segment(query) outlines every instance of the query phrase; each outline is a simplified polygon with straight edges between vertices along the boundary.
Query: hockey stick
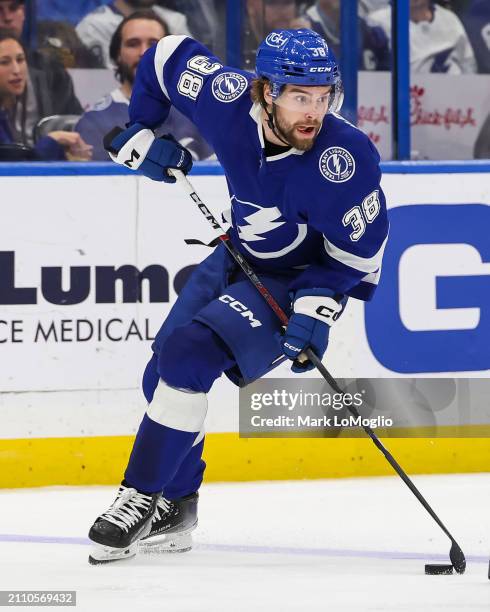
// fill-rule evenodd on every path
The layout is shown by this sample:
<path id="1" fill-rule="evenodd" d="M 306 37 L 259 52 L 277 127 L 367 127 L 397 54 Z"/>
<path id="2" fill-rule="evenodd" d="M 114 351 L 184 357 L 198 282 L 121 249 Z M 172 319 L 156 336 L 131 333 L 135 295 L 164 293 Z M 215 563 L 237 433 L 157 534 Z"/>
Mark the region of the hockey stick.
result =
<path id="1" fill-rule="evenodd" d="M 224 244 L 230 254 L 278 317 L 283 326 L 287 326 L 288 322 L 287 315 L 262 283 L 246 259 L 232 245 L 227 234 L 208 208 L 202 201 L 187 178 L 180 170 L 169 170 L 209 222 L 217 234 L 217 239 Z M 463 574 L 466 568 L 466 561 L 462 549 L 409 477 L 390 452 L 385 447 L 370 427 L 363 424 L 363 429 L 403 481 L 450 540 L 452 544 L 449 555 L 452 565 L 458 573 Z M 330 386 L 338 393 L 345 394 L 311 348 L 305 350 L 306 356 L 315 366 Z M 360 415 L 355 406 L 345 406 L 354 417 L 359 419 Z"/>

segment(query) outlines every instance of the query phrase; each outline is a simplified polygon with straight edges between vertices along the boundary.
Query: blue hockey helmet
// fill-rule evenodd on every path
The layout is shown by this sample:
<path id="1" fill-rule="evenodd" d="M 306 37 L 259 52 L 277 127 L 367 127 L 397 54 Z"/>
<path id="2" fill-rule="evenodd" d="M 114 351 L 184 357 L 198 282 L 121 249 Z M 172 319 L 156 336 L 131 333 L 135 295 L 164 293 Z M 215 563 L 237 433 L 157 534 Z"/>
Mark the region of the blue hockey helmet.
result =
<path id="1" fill-rule="evenodd" d="M 271 84 L 271 92 L 273 100 L 277 99 L 283 86 L 289 84 L 293 84 L 305 86 L 332 86 L 333 93 L 336 89 L 338 99 L 342 88 L 339 67 L 334 54 L 325 41 L 318 33 L 308 29 L 297 29 L 295 30 L 274 30 L 263 41 L 258 48 L 256 58 L 256 74 L 269 80 Z"/>

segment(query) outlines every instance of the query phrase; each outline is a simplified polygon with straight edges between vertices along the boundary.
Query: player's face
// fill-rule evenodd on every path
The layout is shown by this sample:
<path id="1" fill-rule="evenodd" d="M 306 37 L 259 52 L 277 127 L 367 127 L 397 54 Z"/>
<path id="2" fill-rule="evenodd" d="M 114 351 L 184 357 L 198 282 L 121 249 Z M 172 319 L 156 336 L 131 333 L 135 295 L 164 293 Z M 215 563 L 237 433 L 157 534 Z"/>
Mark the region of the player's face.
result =
<path id="1" fill-rule="evenodd" d="M 134 82 L 137 67 L 140 60 L 144 53 L 166 35 L 166 33 L 160 24 L 156 21 L 145 19 L 137 19 L 127 22 L 123 28 L 121 35 L 121 47 L 118 64 L 123 78 L 131 83 Z"/>
<path id="2" fill-rule="evenodd" d="M 23 29 L 25 18 L 25 8 L 23 4 L 14 0 L 0 0 L 0 27 L 12 30 L 17 36 L 21 35 Z"/>
<path id="3" fill-rule="evenodd" d="M 27 75 L 27 66 L 24 51 L 17 41 L 10 39 L 0 41 L 0 98 L 21 95 L 24 91 L 26 85 Z"/>
<path id="4" fill-rule="evenodd" d="M 327 86 L 304 87 L 293 85 L 286 85 L 276 100 L 276 126 L 282 137 L 297 149 L 306 151 L 312 148 L 328 109 L 331 87 Z M 264 92 L 267 100 L 267 93 Z"/>

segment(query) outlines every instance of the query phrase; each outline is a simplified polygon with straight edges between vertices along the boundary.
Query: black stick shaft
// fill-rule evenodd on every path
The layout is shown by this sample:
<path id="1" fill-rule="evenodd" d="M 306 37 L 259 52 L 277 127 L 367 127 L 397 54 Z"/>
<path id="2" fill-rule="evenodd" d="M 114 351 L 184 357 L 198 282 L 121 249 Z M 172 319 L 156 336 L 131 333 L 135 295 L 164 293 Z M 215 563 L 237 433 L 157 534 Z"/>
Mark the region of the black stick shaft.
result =
<path id="1" fill-rule="evenodd" d="M 385 446 L 382 443 L 371 428 L 367 425 L 362 425 L 363 429 L 382 453 L 393 468 L 436 522 L 453 543 L 455 541 L 453 537 L 415 485 Z M 342 394 L 344 393 L 335 380 L 330 374 L 316 354 L 310 349 L 306 349 L 306 354 L 328 383 L 336 392 Z M 355 417 L 361 417 L 355 406 L 346 406 L 347 410 Z"/>

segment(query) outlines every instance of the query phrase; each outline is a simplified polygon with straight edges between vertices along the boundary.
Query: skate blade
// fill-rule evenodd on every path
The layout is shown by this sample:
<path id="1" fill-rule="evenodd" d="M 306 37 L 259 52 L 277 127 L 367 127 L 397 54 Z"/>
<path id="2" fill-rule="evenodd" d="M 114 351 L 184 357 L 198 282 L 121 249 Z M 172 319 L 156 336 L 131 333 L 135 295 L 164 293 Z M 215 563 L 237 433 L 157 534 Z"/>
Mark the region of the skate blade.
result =
<path id="1" fill-rule="evenodd" d="M 192 548 L 192 537 L 191 533 L 193 529 L 183 532 L 175 534 L 171 534 L 152 536 L 151 539 L 147 539 L 138 542 L 138 552 L 145 554 L 181 553 L 190 551 Z"/>
<path id="2" fill-rule="evenodd" d="M 129 547 L 123 548 L 117 548 L 105 546 L 97 544 L 93 544 L 91 553 L 88 558 L 89 564 L 96 565 L 109 563 L 120 560 L 133 558 L 136 554 L 137 550 L 137 544 L 133 543 Z"/>

